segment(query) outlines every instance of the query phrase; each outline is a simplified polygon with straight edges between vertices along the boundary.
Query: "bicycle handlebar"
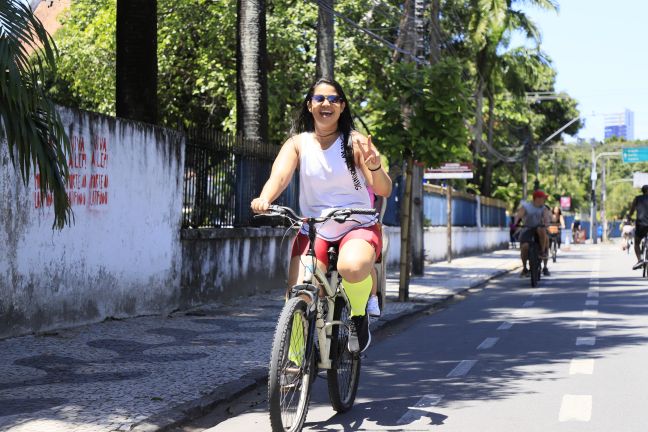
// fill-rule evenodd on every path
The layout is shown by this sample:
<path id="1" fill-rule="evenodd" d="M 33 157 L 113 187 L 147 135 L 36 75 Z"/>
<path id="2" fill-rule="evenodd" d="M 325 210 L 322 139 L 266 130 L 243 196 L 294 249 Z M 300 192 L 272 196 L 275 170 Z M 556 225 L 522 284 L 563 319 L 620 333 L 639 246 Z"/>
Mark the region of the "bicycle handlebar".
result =
<path id="1" fill-rule="evenodd" d="M 255 215 L 254 217 L 273 216 L 281 216 L 289 219 L 293 221 L 298 221 L 314 223 L 320 223 L 332 219 L 340 223 L 345 222 L 351 215 L 358 214 L 372 215 L 377 216 L 376 210 L 363 208 L 348 208 L 332 209 L 324 215 L 319 217 L 308 217 L 300 216 L 290 207 L 275 205 L 270 205 L 268 209 L 268 213 Z"/>

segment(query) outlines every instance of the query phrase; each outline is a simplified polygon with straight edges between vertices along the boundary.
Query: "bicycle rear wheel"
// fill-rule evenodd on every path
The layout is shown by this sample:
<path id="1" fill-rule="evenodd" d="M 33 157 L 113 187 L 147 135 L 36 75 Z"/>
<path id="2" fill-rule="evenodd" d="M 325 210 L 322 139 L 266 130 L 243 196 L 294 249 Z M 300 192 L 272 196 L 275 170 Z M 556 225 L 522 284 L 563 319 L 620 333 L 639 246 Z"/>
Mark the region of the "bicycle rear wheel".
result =
<path id="1" fill-rule="evenodd" d="M 540 259 L 539 255 L 538 246 L 536 242 L 530 242 L 529 245 L 529 256 L 528 256 L 530 271 L 531 287 L 536 287 L 538 283 L 540 276 Z"/>
<path id="2" fill-rule="evenodd" d="M 333 325 L 331 339 L 331 353 L 332 367 L 327 372 L 328 391 L 331 404 L 334 410 L 338 412 L 345 412 L 352 408 L 356 396 L 360 375 L 361 361 L 359 353 L 351 353 L 348 348 L 348 327 L 344 325 Z M 345 323 L 350 320 L 349 315 L 350 311 L 348 306 L 343 298 L 338 297 L 335 302 L 335 307 L 333 320 Z"/>
<path id="3" fill-rule="evenodd" d="M 552 250 L 552 259 L 554 263 L 556 262 L 557 258 L 557 242 L 558 241 L 554 240 L 552 242 L 551 252 Z"/>
<path id="4" fill-rule="evenodd" d="M 315 369 L 312 367 L 314 351 L 312 346 L 314 338 L 307 336 L 311 327 L 306 317 L 307 313 L 307 302 L 298 296 L 289 300 L 284 306 L 277 325 L 273 342 L 268 381 L 268 401 L 271 427 L 274 432 L 292 432 L 301 430 L 308 410 L 312 377 Z"/>

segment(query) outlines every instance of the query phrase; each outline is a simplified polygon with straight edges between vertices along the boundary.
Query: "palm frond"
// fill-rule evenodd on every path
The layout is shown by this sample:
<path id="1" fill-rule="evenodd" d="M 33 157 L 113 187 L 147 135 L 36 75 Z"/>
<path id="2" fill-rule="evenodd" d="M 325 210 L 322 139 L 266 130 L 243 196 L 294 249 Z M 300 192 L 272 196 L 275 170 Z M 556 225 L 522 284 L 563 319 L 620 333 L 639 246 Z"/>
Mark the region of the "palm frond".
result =
<path id="1" fill-rule="evenodd" d="M 0 141 L 6 140 L 12 162 L 17 167 L 24 182 L 28 182 L 32 169 L 36 169 L 40 176 L 41 201 L 45 201 L 48 191 L 53 195 L 55 219 L 54 226 L 60 228 L 70 222 L 71 212 L 65 188 L 68 172 L 66 156 L 70 151 L 70 145 L 59 115 L 54 104 L 45 94 L 41 86 L 45 76 L 44 66 L 54 70 L 56 61 L 56 50 L 53 40 L 41 23 L 33 14 L 29 6 L 13 0 L 0 0 L 0 86 Z"/>

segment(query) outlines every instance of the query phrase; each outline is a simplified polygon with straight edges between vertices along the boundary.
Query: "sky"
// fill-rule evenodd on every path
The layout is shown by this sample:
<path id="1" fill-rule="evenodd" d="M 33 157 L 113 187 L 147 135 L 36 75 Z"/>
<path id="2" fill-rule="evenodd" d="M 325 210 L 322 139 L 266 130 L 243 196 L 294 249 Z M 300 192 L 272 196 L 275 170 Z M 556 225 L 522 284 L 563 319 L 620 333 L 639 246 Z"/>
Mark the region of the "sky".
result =
<path id="1" fill-rule="evenodd" d="M 585 119 L 585 127 L 577 134 L 578 138 L 602 140 L 604 136 L 604 115 L 623 112 L 626 108 L 634 112 L 635 139 L 648 139 L 648 34 L 646 22 L 648 15 L 648 0 L 559 0 L 559 13 L 549 12 L 527 6 L 523 10 L 538 26 L 542 35 L 542 49 L 552 60 L 553 66 L 557 70 L 556 91 L 564 91 L 578 101 L 578 108 Z M 565 141 L 574 141 L 565 135 Z"/>

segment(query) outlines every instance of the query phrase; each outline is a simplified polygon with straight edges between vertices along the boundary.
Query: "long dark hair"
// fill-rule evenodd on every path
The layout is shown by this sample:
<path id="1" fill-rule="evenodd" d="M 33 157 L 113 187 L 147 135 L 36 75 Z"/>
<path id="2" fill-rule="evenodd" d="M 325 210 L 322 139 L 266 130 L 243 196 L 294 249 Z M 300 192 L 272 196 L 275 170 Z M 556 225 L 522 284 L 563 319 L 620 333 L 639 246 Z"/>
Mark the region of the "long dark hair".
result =
<path id="1" fill-rule="evenodd" d="M 290 133 L 292 135 L 296 135 L 305 132 L 314 132 L 315 128 L 313 116 L 309 110 L 308 105 L 314 93 L 314 89 L 321 84 L 326 84 L 334 87 L 338 95 L 345 104 L 344 110 L 340 114 L 338 121 L 338 130 L 342 135 L 342 155 L 351 174 L 356 191 L 361 188 L 360 182 L 357 175 L 354 159 L 353 143 L 351 134 L 355 127 L 349 104 L 346 96 L 341 86 L 337 81 L 325 78 L 320 78 L 310 87 L 301 104 L 293 122 Z"/>

